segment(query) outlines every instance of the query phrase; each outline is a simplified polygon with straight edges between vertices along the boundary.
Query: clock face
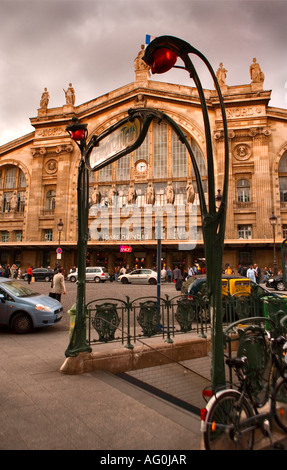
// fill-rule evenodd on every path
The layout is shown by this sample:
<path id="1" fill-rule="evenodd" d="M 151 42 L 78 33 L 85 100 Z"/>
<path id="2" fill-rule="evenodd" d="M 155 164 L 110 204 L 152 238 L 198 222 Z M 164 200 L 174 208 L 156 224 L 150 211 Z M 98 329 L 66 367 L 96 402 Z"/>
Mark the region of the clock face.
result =
<path id="1" fill-rule="evenodd" d="M 137 161 L 136 168 L 138 172 L 145 172 L 147 169 L 147 163 L 144 161 L 139 161 L 138 163 Z"/>

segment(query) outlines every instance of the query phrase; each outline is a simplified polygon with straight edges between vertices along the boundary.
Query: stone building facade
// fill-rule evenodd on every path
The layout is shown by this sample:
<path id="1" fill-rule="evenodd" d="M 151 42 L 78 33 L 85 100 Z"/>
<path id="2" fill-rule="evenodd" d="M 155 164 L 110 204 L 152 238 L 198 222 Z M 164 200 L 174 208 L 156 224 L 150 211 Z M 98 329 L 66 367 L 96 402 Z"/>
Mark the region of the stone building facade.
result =
<path id="1" fill-rule="evenodd" d="M 98 135 L 126 116 L 130 108 L 154 108 L 166 113 L 182 128 L 189 139 L 201 171 L 203 183 L 207 189 L 207 174 L 204 127 L 200 103 L 196 88 L 151 80 L 149 68 L 141 61 L 141 51 L 134 62 L 135 74 L 134 82 L 79 105 L 75 105 L 75 91 L 71 83 L 65 92 L 65 105 L 57 108 L 49 108 L 49 91 L 44 90 L 36 117 L 29 119 L 35 131 L 0 147 L 0 265 L 18 263 L 23 270 L 30 266 L 52 266 L 61 262 L 67 271 L 77 263 L 77 177 L 80 154 L 79 149 L 65 130 L 74 116 L 87 125 L 88 136 Z M 90 203 L 87 265 L 106 265 L 111 273 L 119 265 L 154 267 L 156 263 L 157 243 L 157 220 L 161 220 L 162 260 L 168 266 L 180 265 L 184 267 L 204 258 L 200 213 L 195 179 L 189 155 L 168 124 L 154 120 L 142 147 L 99 171 L 91 172 L 89 184 Z M 269 220 L 273 212 L 277 218 L 275 232 L 278 265 L 281 265 L 280 244 L 287 236 L 287 110 L 268 106 L 272 91 L 264 89 L 264 76 L 254 58 L 250 71 L 250 84 L 231 86 L 226 84 L 226 71 L 221 63 L 217 73 L 223 95 L 227 114 L 230 152 L 229 189 L 224 261 L 236 269 L 238 264 L 258 263 L 262 266 L 273 266 L 273 230 Z M 212 131 L 216 186 L 220 192 L 223 183 L 224 153 L 223 127 L 218 98 L 215 90 L 205 90 Z M 57 225 L 61 218 L 64 229 L 59 234 Z M 55 250 L 60 246 L 62 250 L 61 260 Z M 168 195 L 167 190 L 171 190 L 171 200 Z"/>

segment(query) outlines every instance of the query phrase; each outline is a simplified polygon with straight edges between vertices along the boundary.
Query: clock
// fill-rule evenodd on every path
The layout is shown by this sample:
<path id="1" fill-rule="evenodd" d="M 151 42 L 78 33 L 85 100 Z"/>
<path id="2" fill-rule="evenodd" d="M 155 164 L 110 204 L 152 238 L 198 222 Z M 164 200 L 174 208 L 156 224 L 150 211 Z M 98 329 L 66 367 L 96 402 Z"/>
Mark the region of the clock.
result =
<path id="1" fill-rule="evenodd" d="M 145 172 L 147 169 L 147 162 L 145 161 L 138 161 L 136 164 L 136 170 L 141 173 Z"/>

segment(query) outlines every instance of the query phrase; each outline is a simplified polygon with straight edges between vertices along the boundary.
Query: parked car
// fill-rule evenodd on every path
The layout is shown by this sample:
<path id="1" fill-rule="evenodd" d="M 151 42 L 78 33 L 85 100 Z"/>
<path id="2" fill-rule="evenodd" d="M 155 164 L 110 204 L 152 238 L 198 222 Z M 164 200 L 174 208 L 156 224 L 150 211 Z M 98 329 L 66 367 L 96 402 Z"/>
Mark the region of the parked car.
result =
<path id="1" fill-rule="evenodd" d="M 54 275 L 54 271 L 50 269 L 46 268 L 36 268 L 34 269 L 33 270 L 33 276 L 35 280 L 35 282 L 38 281 L 43 281 L 50 282 L 52 279 Z M 24 273 L 23 278 L 25 280 L 27 280 L 27 273 Z"/>
<path id="2" fill-rule="evenodd" d="M 110 278 L 107 268 L 103 267 L 86 267 L 86 281 L 93 281 L 98 283 L 108 281 Z M 76 271 L 71 273 L 67 276 L 67 280 L 71 282 L 76 282 L 78 279 L 78 271 Z"/>
<path id="3" fill-rule="evenodd" d="M 264 314 L 264 309 L 263 298 L 270 297 L 280 300 L 287 300 L 287 296 L 278 294 L 268 290 L 261 285 L 253 282 L 249 278 L 239 275 L 222 275 L 222 295 L 224 300 L 226 300 L 230 294 L 233 298 L 244 301 L 244 299 L 248 301 L 248 297 L 251 298 L 256 305 L 256 313 L 262 317 Z M 181 292 L 183 297 L 188 300 L 196 302 L 197 299 L 204 299 L 207 292 L 206 283 L 206 275 L 201 275 L 197 276 L 193 276 L 183 283 Z M 241 304 L 242 310 L 242 314 L 247 306 L 246 302 L 242 302 Z M 249 311 L 251 311 L 251 305 L 249 302 Z M 240 308 L 239 303 L 236 308 Z M 201 305 L 205 305 L 203 301 Z"/>
<path id="4" fill-rule="evenodd" d="M 150 269 L 142 268 L 141 269 L 137 269 L 129 273 L 121 274 L 119 275 L 117 280 L 122 283 L 125 284 L 131 283 L 132 284 L 153 284 L 153 285 L 157 284 L 157 272 Z"/>
<path id="5" fill-rule="evenodd" d="M 63 307 L 61 303 L 51 297 L 37 293 L 21 282 L 9 278 L 0 278 L 0 324 L 9 326 L 17 333 L 21 334 L 30 332 L 34 328 L 38 328 L 52 325 L 58 322 L 62 319 Z"/>
<path id="6" fill-rule="evenodd" d="M 279 276 L 271 276 L 266 282 L 266 287 L 273 288 L 276 290 L 281 291 L 287 290 L 286 289 L 283 280 L 283 276 L 281 275 L 277 275 Z"/>

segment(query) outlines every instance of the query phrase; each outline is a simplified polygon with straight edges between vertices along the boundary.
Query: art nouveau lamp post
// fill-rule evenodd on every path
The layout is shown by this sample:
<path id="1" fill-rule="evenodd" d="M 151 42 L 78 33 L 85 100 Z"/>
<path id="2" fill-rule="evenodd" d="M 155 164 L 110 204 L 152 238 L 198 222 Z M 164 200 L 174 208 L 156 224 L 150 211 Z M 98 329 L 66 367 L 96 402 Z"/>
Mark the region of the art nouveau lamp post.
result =
<path id="1" fill-rule="evenodd" d="M 272 214 L 269 219 L 270 223 L 272 227 L 273 233 L 273 274 L 276 275 L 278 274 L 277 262 L 276 253 L 276 249 L 275 234 L 275 230 L 277 223 L 277 218 L 274 213 L 273 211 Z"/>
<path id="2" fill-rule="evenodd" d="M 170 36 L 162 36 L 153 40 L 147 48 L 143 59 L 151 68 L 152 73 L 165 73 L 173 67 L 181 68 L 188 71 L 197 88 L 201 103 L 205 130 L 208 176 L 208 204 L 206 203 L 203 191 L 199 191 L 199 195 L 207 271 L 207 284 L 211 315 L 212 323 L 212 363 L 211 372 L 212 384 L 214 388 L 225 385 L 224 356 L 222 322 L 222 289 L 221 284 L 222 264 L 226 218 L 227 193 L 228 189 L 228 145 L 227 122 L 221 91 L 215 74 L 210 64 L 202 54 L 189 44 L 181 39 Z M 214 178 L 214 165 L 211 132 L 207 106 L 202 86 L 194 66 L 189 57 L 190 53 L 195 54 L 205 63 L 212 77 L 218 94 L 222 116 L 224 135 L 224 148 L 225 156 L 223 190 L 220 201 L 216 200 Z M 198 187 L 202 188 L 202 183 L 200 173 L 195 171 Z M 183 60 L 184 66 L 174 66 L 179 57 Z"/>
<path id="3" fill-rule="evenodd" d="M 74 330 L 67 349 L 65 353 L 68 356 L 76 356 L 81 352 L 91 352 L 92 350 L 88 344 L 86 338 L 86 327 L 85 329 L 86 317 L 85 288 L 85 275 L 88 233 L 88 202 L 89 180 L 89 173 L 85 163 L 85 156 L 88 146 L 86 141 L 87 137 L 87 124 L 81 124 L 77 118 L 73 118 L 73 124 L 65 128 L 80 149 L 81 153 L 81 159 L 78 168 L 77 195 L 78 211 L 78 231 L 77 254 L 78 277 L 76 307 L 76 318 Z"/>

